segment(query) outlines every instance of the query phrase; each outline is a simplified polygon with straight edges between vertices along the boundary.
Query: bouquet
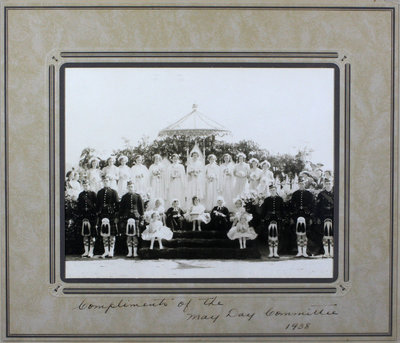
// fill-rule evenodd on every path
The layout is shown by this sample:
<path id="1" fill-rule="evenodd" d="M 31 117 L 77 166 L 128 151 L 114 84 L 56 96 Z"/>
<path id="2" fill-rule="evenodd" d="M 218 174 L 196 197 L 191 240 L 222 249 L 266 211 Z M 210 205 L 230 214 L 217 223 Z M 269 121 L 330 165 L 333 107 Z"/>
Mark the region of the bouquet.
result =
<path id="1" fill-rule="evenodd" d="M 134 176 L 137 178 L 142 178 L 145 176 L 142 174 L 138 174 Z"/>
<path id="2" fill-rule="evenodd" d="M 257 181 L 258 178 L 256 172 L 255 174 L 254 172 L 250 174 L 250 179 L 253 181 Z"/>
<path id="3" fill-rule="evenodd" d="M 212 181 L 216 180 L 216 175 L 215 174 L 211 174 L 209 175 L 208 176 L 208 181 L 210 182 L 214 182 Z"/>
<path id="4" fill-rule="evenodd" d="M 230 170 L 228 169 L 230 168 L 225 168 L 223 171 L 224 175 L 228 176 L 232 176 L 232 174 Z"/>
<path id="5" fill-rule="evenodd" d="M 170 176 L 174 179 L 179 177 L 179 171 L 174 169 L 172 175 Z"/>
<path id="6" fill-rule="evenodd" d="M 246 172 L 244 171 L 238 171 L 236 174 L 237 176 L 242 178 L 246 177 Z"/>
<path id="7" fill-rule="evenodd" d="M 162 177 L 161 176 L 161 170 L 159 168 L 155 168 L 155 170 L 154 168 L 152 172 L 153 176 L 154 176 L 158 178 Z"/>

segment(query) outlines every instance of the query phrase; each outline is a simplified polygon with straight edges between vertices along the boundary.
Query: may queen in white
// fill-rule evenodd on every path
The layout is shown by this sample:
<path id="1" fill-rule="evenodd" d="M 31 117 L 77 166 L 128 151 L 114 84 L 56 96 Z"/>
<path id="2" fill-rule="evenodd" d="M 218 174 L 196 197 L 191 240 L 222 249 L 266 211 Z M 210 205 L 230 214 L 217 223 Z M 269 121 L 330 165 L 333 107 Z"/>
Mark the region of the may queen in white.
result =
<path id="1" fill-rule="evenodd" d="M 136 164 L 132 166 L 131 171 L 131 180 L 134 182 L 136 190 L 139 193 L 146 194 L 148 191 L 149 186 L 148 185 L 148 180 L 149 172 L 146 166 L 142 164 L 143 162 L 143 158 L 140 154 L 135 158 Z"/>
<path id="2" fill-rule="evenodd" d="M 167 181 L 166 186 L 167 184 L 168 203 L 172 203 L 172 201 L 176 199 L 179 200 L 180 204 L 185 204 L 185 170 L 183 165 L 179 161 L 179 156 L 176 154 L 172 154 L 172 162 L 168 170 L 167 177 Z"/>
<path id="3" fill-rule="evenodd" d="M 203 156 L 196 142 L 194 147 L 190 153 L 190 158 L 188 159 L 187 172 L 187 200 L 191 199 L 196 195 L 200 200 L 204 200 L 204 163 Z"/>
<path id="4" fill-rule="evenodd" d="M 250 169 L 249 165 L 245 162 L 246 155 L 243 153 L 238 153 L 237 157 L 238 161 L 234 168 L 234 174 L 236 178 L 235 185 L 234 196 L 237 197 L 241 196 L 243 193 L 247 191 L 248 182 L 247 181 Z"/>
<path id="5" fill-rule="evenodd" d="M 217 158 L 214 154 L 208 155 L 209 164 L 206 165 L 205 172 L 206 179 L 205 192 L 206 197 L 205 198 L 205 206 L 207 210 L 211 210 L 216 203 L 219 192 L 220 187 L 219 182 L 220 170 L 219 172 L 220 167 L 216 163 Z"/>
<path id="6" fill-rule="evenodd" d="M 150 197 L 154 199 L 157 198 L 161 198 L 164 202 L 166 199 L 166 167 L 162 163 L 162 157 L 158 154 L 153 155 L 154 163 L 150 166 L 149 170 L 150 188 Z"/>
<path id="7" fill-rule="evenodd" d="M 120 165 L 118 168 L 119 172 L 118 189 L 118 194 L 120 198 L 126 193 L 127 193 L 127 183 L 130 179 L 131 173 L 130 168 L 125 164 L 128 162 L 128 158 L 126 156 L 122 155 L 118 158 L 119 163 L 120 161 Z"/>
<path id="8" fill-rule="evenodd" d="M 233 198 L 234 198 L 234 165 L 232 162 L 232 158 L 229 154 L 225 153 L 223 156 L 223 162 L 220 166 L 220 186 L 222 195 L 225 200 L 227 208 L 232 212 L 234 208 Z"/>

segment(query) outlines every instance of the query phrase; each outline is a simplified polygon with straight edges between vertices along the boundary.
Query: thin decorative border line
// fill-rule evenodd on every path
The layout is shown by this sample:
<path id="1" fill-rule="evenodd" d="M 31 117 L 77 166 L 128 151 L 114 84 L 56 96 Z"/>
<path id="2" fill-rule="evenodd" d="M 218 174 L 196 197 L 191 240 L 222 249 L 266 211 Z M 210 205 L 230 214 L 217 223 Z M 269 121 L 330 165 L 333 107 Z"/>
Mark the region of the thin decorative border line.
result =
<path id="1" fill-rule="evenodd" d="M 60 56 L 64 58 L 103 58 L 116 57 L 121 58 L 144 57 L 183 58 L 187 57 L 190 58 L 197 58 L 195 57 L 204 58 L 206 57 L 211 58 L 225 58 L 229 57 L 240 58 L 338 58 L 339 54 L 336 52 L 162 52 L 155 51 L 153 52 L 61 52 Z"/>
<path id="2" fill-rule="evenodd" d="M 63 124 L 65 120 L 65 72 L 67 68 L 121 68 L 125 67 L 148 68 L 161 68 L 163 67 L 174 68 L 194 67 L 199 68 L 244 68 L 242 67 L 253 68 L 330 68 L 334 70 L 334 127 L 337 127 L 340 113 L 339 105 L 340 105 L 339 99 L 340 95 L 339 89 L 340 79 L 339 67 L 336 63 L 312 62 L 302 63 L 294 62 L 188 62 L 183 62 L 73 62 L 65 63 L 61 66 L 59 71 L 60 106 L 60 128 L 60 156 L 65 155 L 65 125 Z M 61 239 L 60 268 L 60 277 L 63 282 L 68 283 L 107 283 L 111 284 L 124 283 L 142 284 L 145 283 L 195 283 L 199 284 L 210 283 L 243 283 L 243 279 L 252 284 L 269 283 L 332 283 L 338 280 L 338 257 L 334 259 L 333 268 L 333 275 L 329 278 L 217 278 L 148 278 L 142 278 L 138 279 L 132 278 L 66 278 L 65 273 L 65 239 Z M 60 213 L 60 218 L 61 236 L 65 238 L 65 227 L 64 223 L 65 213 L 63 196 L 61 196 Z M 65 175 L 65 162 L 62 158 L 60 161 L 60 175 Z M 335 163 L 340 162 L 337 157 L 339 150 L 336 146 L 339 140 L 335 137 Z M 339 181 L 339 165 L 335 165 L 336 186 Z M 60 189 L 64 190 L 64 180 L 60 178 Z M 338 220 L 335 224 L 335 232 L 337 232 Z M 249 291 L 253 290 L 249 287 Z"/>
<path id="3" fill-rule="evenodd" d="M 50 280 L 50 284 L 54 284 L 56 280 L 56 266 L 55 249 L 56 245 L 55 234 L 55 66 L 50 64 L 49 69 L 49 172 L 50 176 L 49 181 L 49 208 L 50 214 L 49 221 L 50 225 L 49 232 L 50 237 L 49 241 L 50 247 L 50 259 L 49 264 L 50 270 L 49 274 Z"/>
<path id="4" fill-rule="evenodd" d="M 99 289 L 93 288 L 64 288 L 62 292 L 66 295 L 92 295 L 96 294 L 109 295 L 120 295 L 143 294 L 149 295 L 152 294 L 210 294 L 208 293 L 217 294 L 230 294 L 233 292 L 241 294 L 286 294 L 307 294 L 311 293 L 324 294 L 335 294 L 338 290 L 334 287 L 329 288 L 309 288 L 300 290 L 296 288 L 273 288 L 269 289 L 261 288 L 248 289 L 238 288 L 221 289 L 211 288 L 190 288 L 182 290 L 183 289 L 167 288 L 150 288 L 137 290 L 129 288 L 103 288 Z"/>
<path id="5" fill-rule="evenodd" d="M 344 216 L 345 220 L 344 227 L 344 252 L 343 256 L 344 260 L 344 281 L 347 282 L 349 281 L 350 268 L 350 258 L 349 254 L 350 250 L 350 245 L 349 241 L 350 237 L 349 231 L 350 219 L 350 129 L 351 87 L 351 66 L 348 62 L 345 65 L 345 97 L 344 101 L 345 111 L 345 145 L 344 178 L 344 185 L 345 189 L 344 196 Z"/>
<path id="6" fill-rule="evenodd" d="M 136 5 L 138 6 L 131 5 L 113 6 L 107 5 L 101 6 L 97 5 L 89 6 L 69 6 L 62 5 L 58 6 L 7 6 L 6 9 L 27 10 L 38 10 L 42 9 L 47 10 L 62 10 L 66 9 L 71 10 L 76 10 L 95 9 L 99 10 L 118 9 L 131 9 L 138 10 L 157 9 L 161 10 L 180 9 L 193 10 L 191 9 L 202 10 L 214 10 L 218 9 L 223 10 L 230 10 L 234 9 L 243 10 L 287 10 L 287 9 L 308 11 L 312 10 L 323 11 L 384 11 L 394 9 L 391 7 L 382 7 L 344 6 L 325 6 L 318 7 L 312 6 L 235 6 L 223 6 L 219 5 L 215 6 L 209 5 L 195 5 L 191 6 L 185 5 Z"/>

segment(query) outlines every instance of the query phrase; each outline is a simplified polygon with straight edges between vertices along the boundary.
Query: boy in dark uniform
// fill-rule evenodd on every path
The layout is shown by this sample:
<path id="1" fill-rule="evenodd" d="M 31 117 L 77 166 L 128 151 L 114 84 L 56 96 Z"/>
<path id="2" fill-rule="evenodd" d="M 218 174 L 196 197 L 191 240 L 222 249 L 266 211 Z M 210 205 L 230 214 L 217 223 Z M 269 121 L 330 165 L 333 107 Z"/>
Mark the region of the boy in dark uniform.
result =
<path id="1" fill-rule="evenodd" d="M 100 228 L 100 234 L 103 238 L 104 252 L 101 258 L 107 257 L 111 259 L 114 255 L 115 237 L 117 234 L 117 224 L 118 220 L 116 216 L 117 211 L 118 207 L 118 195 L 116 191 L 110 187 L 111 182 L 109 177 L 105 175 L 104 180 L 104 188 L 100 189 L 97 195 L 97 205 L 98 217 Z"/>
<path id="2" fill-rule="evenodd" d="M 92 258 L 97 233 L 96 230 L 96 193 L 90 190 L 89 191 L 90 186 L 88 180 L 83 180 L 83 191 L 79 195 L 77 201 L 77 211 L 79 223 L 79 227 L 81 230 L 81 235 L 83 236 L 84 252 L 81 257 L 85 257 Z"/>
<path id="3" fill-rule="evenodd" d="M 267 226 L 268 238 L 269 253 L 269 257 L 275 257 L 279 258 L 278 252 L 279 236 L 281 236 L 281 232 L 283 227 L 284 211 L 285 205 L 283 200 L 277 193 L 277 189 L 275 185 L 272 184 L 268 187 L 271 195 L 265 199 L 261 207 L 261 214 L 263 221 Z"/>
<path id="4" fill-rule="evenodd" d="M 296 256 L 301 256 L 308 257 L 307 251 L 308 241 L 307 235 L 309 237 L 312 223 L 312 215 L 314 207 L 314 199 L 313 194 L 309 191 L 305 189 L 305 184 L 306 180 L 301 176 L 298 181 L 299 189 L 293 193 L 291 198 L 289 202 L 290 213 L 291 217 L 291 225 L 295 224 L 295 229 L 297 240 L 297 248 L 298 252 Z"/>
<path id="5" fill-rule="evenodd" d="M 316 212 L 317 222 L 318 226 L 322 224 L 323 234 L 322 242 L 324 250 L 324 257 L 333 257 L 333 249 L 334 245 L 333 238 L 333 227 L 334 205 L 334 195 L 332 187 L 333 187 L 331 179 L 326 178 L 324 181 L 324 189 L 318 194 L 317 199 Z"/>
<path id="6" fill-rule="evenodd" d="M 140 235 L 140 226 L 142 219 L 143 221 L 144 207 L 143 200 L 139 194 L 135 193 L 134 184 L 132 181 L 128 181 L 127 186 L 129 192 L 122 196 L 120 204 L 119 214 L 120 220 L 120 226 L 121 232 L 126 234 L 127 240 L 128 253 L 127 257 L 132 257 L 132 249 L 133 251 L 133 257 L 137 257 L 138 238 Z"/>

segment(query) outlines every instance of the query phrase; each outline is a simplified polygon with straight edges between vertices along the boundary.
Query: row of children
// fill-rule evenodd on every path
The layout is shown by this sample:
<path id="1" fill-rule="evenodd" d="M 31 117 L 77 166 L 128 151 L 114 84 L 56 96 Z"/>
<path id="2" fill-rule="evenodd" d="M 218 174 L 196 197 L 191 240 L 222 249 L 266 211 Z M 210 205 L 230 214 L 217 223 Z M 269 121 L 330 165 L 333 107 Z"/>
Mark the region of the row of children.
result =
<path id="1" fill-rule="evenodd" d="M 181 209 L 179 199 L 173 199 L 171 206 L 166 212 L 163 207 L 161 199 L 156 200 L 153 206 L 145 211 L 145 205 L 140 195 L 136 193 L 134 183 L 130 181 L 128 185 L 128 191 L 119 201 L 117 192 L 110 187 L 110 179 L 106 176 L 104 180 L 104 187 L 97 194 L 90 190 L 88 180 L 83 181 L 84 191 L 79 194 L 77 205 L 78 217 L 84 240 L 85 252 L 83 256 L 92 257 L 94 244 L 98 227 L 103 238 L 104 250 L 102 257 L 112 257 L 114 253 L 115 236 L 119 232 L 125 235 L 128 248 L 128 256 L 137 256 L 138 240 L 141 232 L 147 223 L 147 228 L 141 235 L 142 239 L 151 240 L 151 249 L 156 238 L 162 247 L 162 239 L 171 239 L 174 231 L 183 229 L 185 222 L 192 222 L 192 230 L 201 230 L 201 225 L 208 224 L 215 230 L 224 230 L 230 239 L 238 239 L 240 248 L 246 248 L 246 239 L 254 239 L 258 236 L 253 227 L 258 226 L 258 230 L 263 227 L 268 231 L 268 244 L 270 248 L 270 256 L 279 257 L 277 252 L 279 238 L 287 225 L 288 217 L 290 225 L 295 225 L 295 232 L 298 251 L 298 255 L 307 256 L 307 244 L 312 226 L 312 220 L 316 218 L 317 230 L 322 226 L 323 235 L 311 235 L 312 240 L 317 240 L 317 245 L 323 245 L 325 256 L 333 256 L 333 201 L 332 180 L 326 179 L 324 183 L 325 189 L 319 193 L 316 202 L 312 193 L 305 189 L 305 179 L 299 179 L 299 190 L 293 193 L 291 198 L 287 203 L 277 194 L 276 188 L 273 184 L 269 186 L 270 196 L 265 199 L 262 204 L 248 204 L 239 198 L 234 201 L 235 206 L 232 212 L 224 205 L 223 197 L 218 197 L 216 205 L 210 212 L 206 211 L 197 196 L 193 197 L 193 203 L 186 213 Z"/>

